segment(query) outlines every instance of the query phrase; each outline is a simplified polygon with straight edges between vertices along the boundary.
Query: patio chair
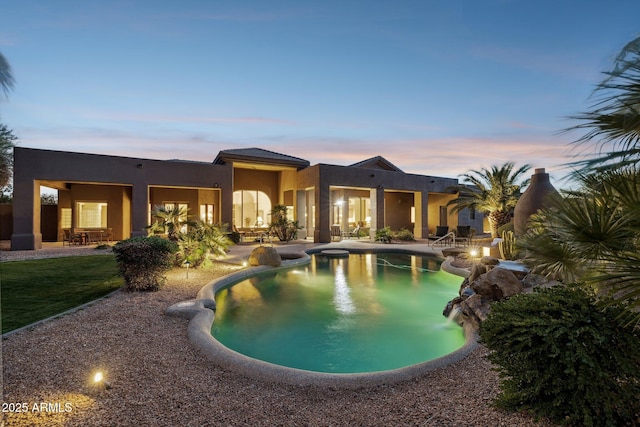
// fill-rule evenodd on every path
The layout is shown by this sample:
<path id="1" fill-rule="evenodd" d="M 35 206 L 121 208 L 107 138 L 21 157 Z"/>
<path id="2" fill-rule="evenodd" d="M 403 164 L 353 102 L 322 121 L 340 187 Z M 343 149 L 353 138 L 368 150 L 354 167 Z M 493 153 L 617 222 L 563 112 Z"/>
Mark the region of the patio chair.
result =
<path id="1" fill-rule="evenodd" d="M 449 233 L 449 227 L 447 226 L 437 226 L 435 235 L 432 235 L 428 236 L 428 240 L 437 241 L 437 239 L 442 246 L 446 243 L 450 242 L 450 238 L 449 238 L 438 240 L 444 237 Z"/>
<path id="2" fill-rule="evenodd" d="M 72 234 L 71 229 L 64 228 L 66 229 L 63 229 L 63 247 L 66 241 L 68 245 L 75 244 L 82 244 L 83 242 L 83 238 L 82 234 L 73 232 Z"/>
<path id="3" fill-rule="evenodd" d="M 331 239 L 332 241 L 334 237 L 338 237 L 340 241 L 342 238 L 342 234 L 341 227 L 338 225 L 332 225 L 330 229 L 330 233 Z"/>
<path id="4" fill-rule="evenodd" d="M 468 226 L 457 226 L 456 231 L 456 243 L 459 242 L 463 243 L 466 246 L 470 245 L 472 237 L 471 226 L 467 225 Z"/>
<path id="5" fill-rule="evenodd" d="M 352 230 L 344 233 L 344 237 L 350 238 L 352 237 L 359 238 L 360 228 L 360 226 L 358 225 Z"/>

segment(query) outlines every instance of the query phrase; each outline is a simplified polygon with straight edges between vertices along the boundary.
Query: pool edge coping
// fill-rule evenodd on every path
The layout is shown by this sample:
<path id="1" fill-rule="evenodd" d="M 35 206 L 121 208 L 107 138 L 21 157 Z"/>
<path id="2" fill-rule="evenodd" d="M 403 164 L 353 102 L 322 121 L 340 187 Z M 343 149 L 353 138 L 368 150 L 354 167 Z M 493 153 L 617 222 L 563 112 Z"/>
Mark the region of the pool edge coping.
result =
<path id="1" fill-rule="evenodd" d="M 357 388 L 392 384 L 413 379 L 429 372 L 452 364 L 465 358 L 478 347 L 478 332 L 476 326 L 468 321 L 462 325 L 466 341 L 459 349 L 438 358 L 398 369 L 365 373 L 327 373 L 310 371 L 278 365 L 249 357 L 228 348 L 213 337 L 211 330 L 214 321 L 215 293 L 219 290 L 250 277 L 273 273 L 309 263 L 311 259 L 309 254 L 321 252 L 321 247 L 297 253 L 298 258 L 284 260 L 280 267 L 259 266 L 228 274 L 203 286 L 195 299 L 171 305 L 165 312 L 169 315 L 190 319 L 187 329 L 190 342 L 197 348 L 204 353 L 207 359 L 221 367 L 248 377 L 274 382 L 300 386 L 314 386 L 344 388 Z M 425 252 L 401 248 L 369 248 L 365 250 L 357 248 L 349 251 L 355 253 L 388 252 L 425 254 Z"/>

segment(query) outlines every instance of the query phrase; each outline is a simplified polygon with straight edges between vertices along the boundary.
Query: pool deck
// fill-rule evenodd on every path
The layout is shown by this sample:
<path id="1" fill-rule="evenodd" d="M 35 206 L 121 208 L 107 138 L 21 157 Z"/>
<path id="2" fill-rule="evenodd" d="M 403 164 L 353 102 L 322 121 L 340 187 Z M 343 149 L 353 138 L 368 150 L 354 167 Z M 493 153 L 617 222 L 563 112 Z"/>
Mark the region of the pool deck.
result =
<path id="1" fill-rule="evenodd" d="M 326 244 L 317 244 L 302 242 L 274 245 L 284 259 L 281 267 L 260 266 L 248 268 L 236 273 L 229 274 L 206 285 L 202 288 L 195 299 L 175 304 L 167 309 L 167 314 L 189 319 L 188 332 L 190 341 L 205 354 L 207 358 L 224 368 L 244 375 L 269 381 L 302 386 L 310 385 L 351 389 L 370 386 L 393 384 L 420 376 L 425 373 L 464 359 L 477 347 L 478 335 L 474 325 L 464 323 L 465 343 L 460 349 L 439 358 L 403 368 L 380 372 L 349 374 L 339 374 L 315 372 L 285 367 L 251 358 L 227 348 L 216 340 L 210 333 L 214 320 L 215 301 L 214 296 L 218 290 L 249 277 L 262 274 L 266 274 L 300 265 L 306 265 L 310 260 L 308 253 L 331 249 L 340 249 L 358 253 L 369 252 L 388 252 L 411 253 L 442 257 L 441 250 L 432 248 L 430 244 L 382 244 L 353 240 L 345 240 Z M 226 261 L 232 263 L 241 265 L 246 259 L 257 245 L 237 245 L 232 248 Z"/>

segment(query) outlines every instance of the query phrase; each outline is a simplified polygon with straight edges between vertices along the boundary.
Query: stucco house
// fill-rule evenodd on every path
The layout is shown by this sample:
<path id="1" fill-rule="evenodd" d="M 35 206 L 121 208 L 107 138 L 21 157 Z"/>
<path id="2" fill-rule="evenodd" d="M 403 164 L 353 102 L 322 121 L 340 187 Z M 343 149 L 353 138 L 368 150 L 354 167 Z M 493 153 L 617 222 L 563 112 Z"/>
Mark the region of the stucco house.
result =
<path id="1" fill-rule="evenodd" d="M 186 207 L 191 216 L 213 223 L 227 223 L 241 230 L 266 227 L 270 220 L 271 207 L 277 204 L 287 205 L 289 218 L 298 220 L 301 227 L 299 237 L 328 243 L 332 238 L 332 228 L 347 231 L 359 225 L 373 235 L 377 229 L 386 226 L 396 229 L 406 228 L 414 232 L 416 238 L 425 237 L 439 225 L 468 225 L 482 231 L 483 216 L 469 211 L 449 215 L 445 206 L 455 196 L 448 188 L 458 183 L 456 179 L 405 173 L 383 157 L 373 157 L 348 166 L 321 164 L 312 165 L 306 160 L 258 148 L 221 150 L 212 162 L 146 159 L 15 147 L 14 152 L 14 185 L 12 250 L 29 250 L 42 248 L 42 236 L 40 225 L 40 187 L 44 186 L 58 190 L 58 239 L 62 240 L 64 229 L 109 229 L 113 241 L 147 233 L 145 229 L 151 222 L 151 209 L 157 205 Z"/>

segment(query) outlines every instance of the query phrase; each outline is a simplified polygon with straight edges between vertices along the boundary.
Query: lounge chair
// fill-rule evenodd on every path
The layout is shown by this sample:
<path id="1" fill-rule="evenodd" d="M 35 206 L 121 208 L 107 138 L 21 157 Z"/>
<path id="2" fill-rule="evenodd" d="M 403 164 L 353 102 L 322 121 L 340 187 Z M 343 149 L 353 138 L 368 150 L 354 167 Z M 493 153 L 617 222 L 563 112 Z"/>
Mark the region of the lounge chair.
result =
<path id="1" fill-rule="evenodd" d="M 471 226 L 467 225 L 468 226 L 457 226 L 456 231 L 456 243 L 461 242 L 466 246 L 470 245 L 472 237 Z"/>
<path id="2" fill-rule="evenodd" d="M 450 237 L 443 239 L 442 238 L 446 236 L 449 232 L 449 227 L 447 226 L 437 226 L 435 235 L 432 235 L 428 236 L 428 240 L 433 241 L 439 241 L 440 244 L 443 245 L 450 242 L 451 238 Z M 441 239 L 443 240 L 438 240 Z"/>

